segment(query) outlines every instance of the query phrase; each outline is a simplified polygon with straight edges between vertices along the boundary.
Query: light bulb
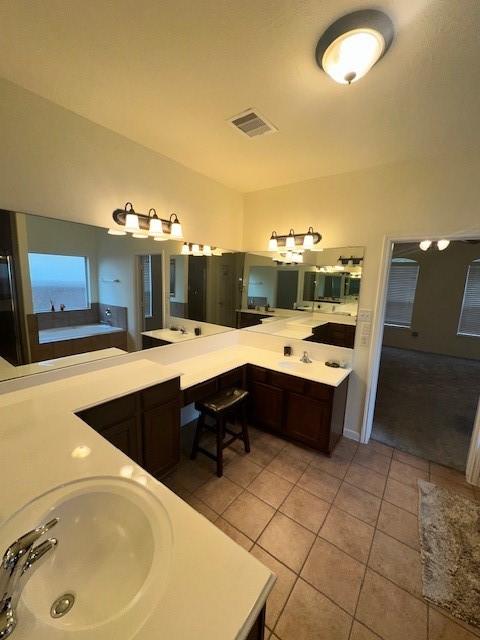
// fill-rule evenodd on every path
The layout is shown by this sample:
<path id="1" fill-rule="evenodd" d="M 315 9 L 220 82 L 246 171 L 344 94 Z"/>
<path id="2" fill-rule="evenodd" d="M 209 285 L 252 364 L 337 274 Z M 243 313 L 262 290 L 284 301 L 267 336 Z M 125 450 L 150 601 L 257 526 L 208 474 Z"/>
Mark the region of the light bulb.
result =
<path id="1" fill-rule="evenodd" d="M 181 253 L 183 255 L 189 255 L 190 251 L 188 243 L 185 242 L 182 246 Z"/>
<path id="2" fill-rule="evenodd" d="M 163 235 L 163 231 L 162 222 L 158 217 L 151 217 L 149 223 L 149 233 L 154 236 L 159 235 Z"/>
<path id="3" fill-rule="evenodd" d="M 277 236 L 276 232 L 274 231 L 269 239 L 268 248 L 269 251 L 276 251 L 278 247 Z"/>
<path id="4" fill-rule="evenodd" d="M 374 29 L 368 28 L 360 28 L 352 30 L 341 35 L 332 42 L 324 52 L 322 60 L 322 66 L 326 73 L 336 82 L 342 84 L 351 84 L 366 75 L 383 54 L 385 47 L 385 40 L 381 33 Z"/>
<path id="5" fill-rule="evenodd" d="M 430 247 L 432 243 L 432 241 L 428 240 L 424 240 L 419 243 L 419 246 L 422 251 L 427 251 Z"/>
<path id="6" fill-rule="evenodd" d="M 293 229 L 291 229 L 287 237 L 286 238 L 285 245 L 287 249 L 291 249 L 295 248 L 295 237 Z"/>
<path id="7" fill-rule="evenodd" d="M 303 244 L 304 249 L 309 249 L 313 248 L 314 244 L 313 229 L 310 227 L 307 233 L 304 237 Z"/>
<path id="8" fill-rule="evenodd" d="M 137 214 L 133 213 L 127 213 L 126 216 L 125 223 L 125 227 L 126 231 L 135 232 L 139 230 L 139 219 Z"/>
<path id="9" fill-rule="evenodd" d="M 182 227 L 178 218 L 176 214 L 172 214 L 170 217 L 171 227 L 170 231 L 171 235 L 172 238 L 181 239 L 183 238 L 183 234 Z"/>
<path id="10" fill-rule="evenodd" d="M 437 242 L 437 247 L 439 251 L 442 251 L 448 247 L 450 243 L 450 241 L 446 239 L 442 239 Z"/>
<path id="11" fill-rule="evenodd" d="M 117 236 L 122 236 L 127 234 L 128 233 L 124 230 L 123 229 L 109 228 L 107 233 L 110 235 Z"/>
<path id="12" fill-rule="evenodd" d="M 209 245 L 204 245 L 203 248 L 203 255 L 206 256 L 211 256 L 212 254 L 211 246 Z"/>

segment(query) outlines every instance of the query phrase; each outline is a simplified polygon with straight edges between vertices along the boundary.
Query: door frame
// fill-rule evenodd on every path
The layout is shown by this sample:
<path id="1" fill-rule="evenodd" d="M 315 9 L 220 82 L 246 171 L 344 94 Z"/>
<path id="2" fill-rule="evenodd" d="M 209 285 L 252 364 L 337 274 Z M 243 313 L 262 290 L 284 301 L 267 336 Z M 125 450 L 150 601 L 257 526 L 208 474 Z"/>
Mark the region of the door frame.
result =
<path id="1" fill-rule="evenodd" d="M 434 242 L 447 237 L 450 241 L 474 239 L 478 239 L 480 234 L 465 233 L 447 234 L 432 234 L 426 233 L 419 241 L 418 234 L 414 237 L 397 235 L 393 236 L 384 236 L 383 240 L 375 302 L 371 331 L 371 341 L 368 362 L 366 392 L 360 442 L 368 443 L 372 431 L 377 392 L 383 337 L 388 283 L 394 244 L 398 243 L 419 242 L 426 237 Z M 466 467 L 466 479 L 470 484 L 480 485 L 480 398 L 473 430 Z"/>

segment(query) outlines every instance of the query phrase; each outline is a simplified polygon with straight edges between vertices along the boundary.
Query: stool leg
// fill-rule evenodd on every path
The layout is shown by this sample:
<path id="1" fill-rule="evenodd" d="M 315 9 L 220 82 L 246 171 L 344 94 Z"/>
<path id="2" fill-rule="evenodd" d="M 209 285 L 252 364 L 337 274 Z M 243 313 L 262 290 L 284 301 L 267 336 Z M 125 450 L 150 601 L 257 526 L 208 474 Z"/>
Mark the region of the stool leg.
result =
<path id="1" fill-rule="evenodd" d="M 248 429 L 247 420 L 247 410 L 245 402 L 242 407 L 242 431 L 244 444 L 246 453 L 250 453 L 250 445 Z"/>
<path id="2" fill-rule="evenodd" d="M 223 448 L 224 430 L 224 426 L 225 420 L 224 416 L 218 416 L 217 421 L 217 430 L 216 439 L 217 449 L 216 453 L 217 459 L 216 458 L 217 468 L 217 476 L 222 478 L 223 472 Z"/>
<path id="3" fill-rule="evenodd" d="M 198 417 L 197 421 L 192 450 L 190 458 L 193 460 L 196 459 L 199 444 L 204 425 L 205 418 L 203 413 Z"/>

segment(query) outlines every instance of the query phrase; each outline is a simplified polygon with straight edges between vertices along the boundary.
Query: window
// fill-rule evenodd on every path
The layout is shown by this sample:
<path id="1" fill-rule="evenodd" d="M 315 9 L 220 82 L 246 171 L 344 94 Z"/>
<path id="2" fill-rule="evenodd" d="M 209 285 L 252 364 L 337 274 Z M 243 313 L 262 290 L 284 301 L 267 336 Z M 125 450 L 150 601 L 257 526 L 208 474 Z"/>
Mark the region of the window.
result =
<path id="1" fill-rule="evenodd" d="M 458 335 L 467 335 L 480 337 L 480 259 L 471 263 L 468 269 L 464 291 L 464 294 L 458 330 Z"/>
<path id="2" fill-rule="evenodd" d="M 145 255 L 141 257 L 142 262 L 143 284 L 143 294 L 144 316 L 146 318 L 152 318 L 153 313 L 152 304 L 152 280 L 151 257 L 150 255 Z"/>
<path id="3" fill-rule="evenodd" d="M 419 270 L 419 266 L 415 261 L 407 259 L 393 259 L 390 269 L 387 297 L 385 320 L 385 324 L 394 326 L 405 327 L 410 327 L 412 318 L 415 295 Z"/>
<path id="4" fill-rule="evenodd" d="M 50 311 L 53 303 L 56 311 L 63 304 L 67 310 L 90 308 L 88 277 L 88 259 L 83 256 L 70 256 L 51 254 L 29 253 L 28 255 L 33 307 L 34 313 Z"/>

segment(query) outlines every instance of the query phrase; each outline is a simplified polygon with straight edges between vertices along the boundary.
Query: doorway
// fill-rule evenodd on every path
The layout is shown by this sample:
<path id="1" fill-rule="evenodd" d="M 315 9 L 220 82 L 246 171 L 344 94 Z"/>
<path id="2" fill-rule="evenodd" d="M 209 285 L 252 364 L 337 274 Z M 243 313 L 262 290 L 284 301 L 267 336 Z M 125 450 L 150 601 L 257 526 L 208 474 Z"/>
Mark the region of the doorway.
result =
<path id="1" fill-rule="evenodd" d="M 298 289 L 298 270 L 279 270 L 277 274 L 277 299 L 276 306 L 283 309 L 293 309 L 297 301 Z"/>
<path id="2" fill-rule="evenodd" d="M 163 328 L 163 295 L 162 272 L 162 254 L 148 254 L 139 256 L 140 284 L 140 295 L 141 331 L 148 331 Z"/>
<path id="3" fill-rule="evenodd" d="M 453 241 L 441 251 L 435 242 L 425 250 L 421 249 L 418 242 L 397 242 L 393 245 L 389 264 L 381 338 L 379 375 L 372 424 L 371 436 L 376 440 L 406 452 L 461 471 L 465 471 L 480 390 L 480 241 L 468 240 Z"/>

